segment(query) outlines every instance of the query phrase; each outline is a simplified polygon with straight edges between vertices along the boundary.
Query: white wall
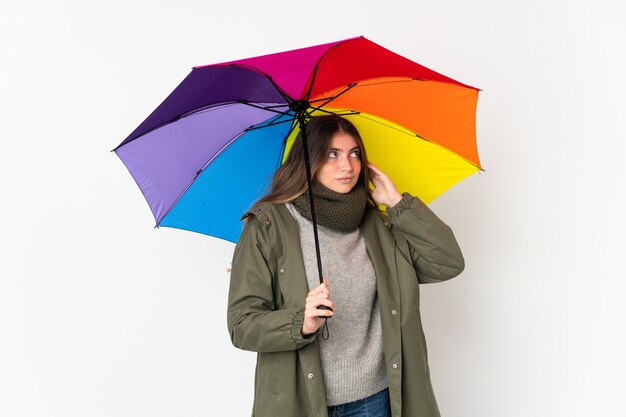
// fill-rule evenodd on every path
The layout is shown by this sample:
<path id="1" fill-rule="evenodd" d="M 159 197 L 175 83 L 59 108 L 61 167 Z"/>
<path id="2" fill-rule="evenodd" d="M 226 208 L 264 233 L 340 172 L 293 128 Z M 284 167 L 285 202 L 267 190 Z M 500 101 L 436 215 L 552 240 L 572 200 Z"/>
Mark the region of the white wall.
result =
<path id="1" fill-rule="evenodd" d="M 428 339 L 433 380 L 444 417 L 626 416 L 623 378 L 626 373 L 624 322 L 626 317 L 624 273 L 624 151 L 626 6 L 618 0 L 580 1 L 441 0 L 419 1 L 264 2 L 170 1 L 40 1 L 4 4 L 0 16 L 0 220 L 0 417 L 37 416 L 249 416 L 255 355 L 231 347 L 224 321 L 231 245 L 207 236 L 169 229 L 156 230 L 146 202 L 112 149 L 135 128 L 188 73 L 192 65 L 214 63 L 361 35 L 449 76 L 482 88 L 478 110 L 478 142 L 485 173 L 467 179 L 430 205 L 454 229 L 466 256 L 467 268 L 460 278 L 423 289 L 422 310 Z"/>

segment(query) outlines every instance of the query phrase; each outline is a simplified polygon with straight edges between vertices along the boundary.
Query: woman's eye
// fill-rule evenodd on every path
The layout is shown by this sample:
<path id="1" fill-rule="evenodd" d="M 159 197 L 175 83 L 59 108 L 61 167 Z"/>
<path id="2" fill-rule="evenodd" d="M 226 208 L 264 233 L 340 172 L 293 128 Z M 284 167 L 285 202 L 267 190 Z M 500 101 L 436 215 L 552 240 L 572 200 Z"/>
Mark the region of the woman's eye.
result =
<path id="1" fill-rule="evenodd" d="M 360 152 L 358 151 L 353 151 L 350 155 L 351 158 L 359 159 L 360 157 Z"/>
<path id="2" fill-rule="evenodd" d="M 335 151 L 330 151 L 329 154 L 329 158 L 336 158 L 337 156 L 337 152 Z"/>

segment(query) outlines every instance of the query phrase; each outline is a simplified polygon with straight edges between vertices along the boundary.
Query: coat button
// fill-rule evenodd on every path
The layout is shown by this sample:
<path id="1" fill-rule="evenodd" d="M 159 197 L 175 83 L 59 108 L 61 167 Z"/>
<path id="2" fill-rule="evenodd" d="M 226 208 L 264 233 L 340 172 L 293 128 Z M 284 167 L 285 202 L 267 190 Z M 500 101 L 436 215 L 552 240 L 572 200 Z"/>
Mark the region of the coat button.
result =
<path id="1" fill-rule="evenodd" d="M 312 379 L 314 378 L 314 374 L 312 373 L 310 373 L 307 375 L 308 379 Z"/>
<path id="2" fill-rule="evenodd" d="M 398 365 L 394 363 L 393 365 L 392 363 L 392 366 L 395 370 L 398 366 Z"/>
<path id="3" fill-rule="evenodd" d="M 382 223 L 386 226 L 388 226 L 389 223 L 386 221 L 385 221 Z"/>
<path id="4" fill-rule="evenodd" d="M 392 310 L 391 314 L 392 312 L 392 315 L 396 315 L 397 313 L 397 311 L 396 310 Z"/>
<path id="5" fill-rule="evenodd" d="M 282 274 L 284 273 L 284 269 L 282 267 L 279 272 Z"/>
<path id="6" fill-rule="evenodd" d="M 265 223 L 268 227 L 271 223 L 269 220 L 266 220 Z"/>

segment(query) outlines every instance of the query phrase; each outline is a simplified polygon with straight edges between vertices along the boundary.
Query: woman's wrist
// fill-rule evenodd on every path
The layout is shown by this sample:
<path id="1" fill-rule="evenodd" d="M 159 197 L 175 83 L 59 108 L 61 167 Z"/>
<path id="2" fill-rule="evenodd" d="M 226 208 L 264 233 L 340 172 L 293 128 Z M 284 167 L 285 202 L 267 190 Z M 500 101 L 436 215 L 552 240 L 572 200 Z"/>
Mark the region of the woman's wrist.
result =
<path id="1" fill-rule="evenodd" d="M 398 192 L 396 192 L 396 195 L 391 198 L 390 197 L 389 204 L 386 204 L 387 207 L 390 208 L 394 207 L 397 204 L 402 200 L 403 196 Z"/>
<path id="2" fill-rule="evenodd" d="M 310 332 L 311 333 L 305 331 L 303 327 L 301 330 L 301 335 L 305 338 L 309 338 L 316 333 L 316 331 Z"/>

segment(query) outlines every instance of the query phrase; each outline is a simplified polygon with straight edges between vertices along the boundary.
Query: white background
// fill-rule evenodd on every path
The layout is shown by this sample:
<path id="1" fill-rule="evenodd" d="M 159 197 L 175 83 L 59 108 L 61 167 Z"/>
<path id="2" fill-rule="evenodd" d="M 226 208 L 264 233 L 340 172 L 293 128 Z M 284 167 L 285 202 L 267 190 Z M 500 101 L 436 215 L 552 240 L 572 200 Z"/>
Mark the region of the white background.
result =
<path id="1" fill-rule="evenodd" d="M 121 142 L 189 72 L 191 67 L 313 45 L 361 35 L 444 74 L 481 89 L 477 123 L 479 152 L 486 172 L 466 179 L 430 205 L 454 230 L 466 257 L 467 268 L 460 277 L 442 284 L 423 287 L 422 310 L 428 341 L 433 381 L 444 417 L 626 416 L 623 394 L 626 369 L 624 255 L 624 198 L 626 7 L 618 0 L 581 1 L 491 0 L 286 2 L 196 1 L 45 1 L 3 3 L 0 18 L 0 389 L 0 417 L 87 416 L 246 416 L 251 412 L 254 354 L 232 348 L 224 320 L 232 243 L 176 229 L 153 229 L 154 220 L 135 183 L 111 149 Z"/>

